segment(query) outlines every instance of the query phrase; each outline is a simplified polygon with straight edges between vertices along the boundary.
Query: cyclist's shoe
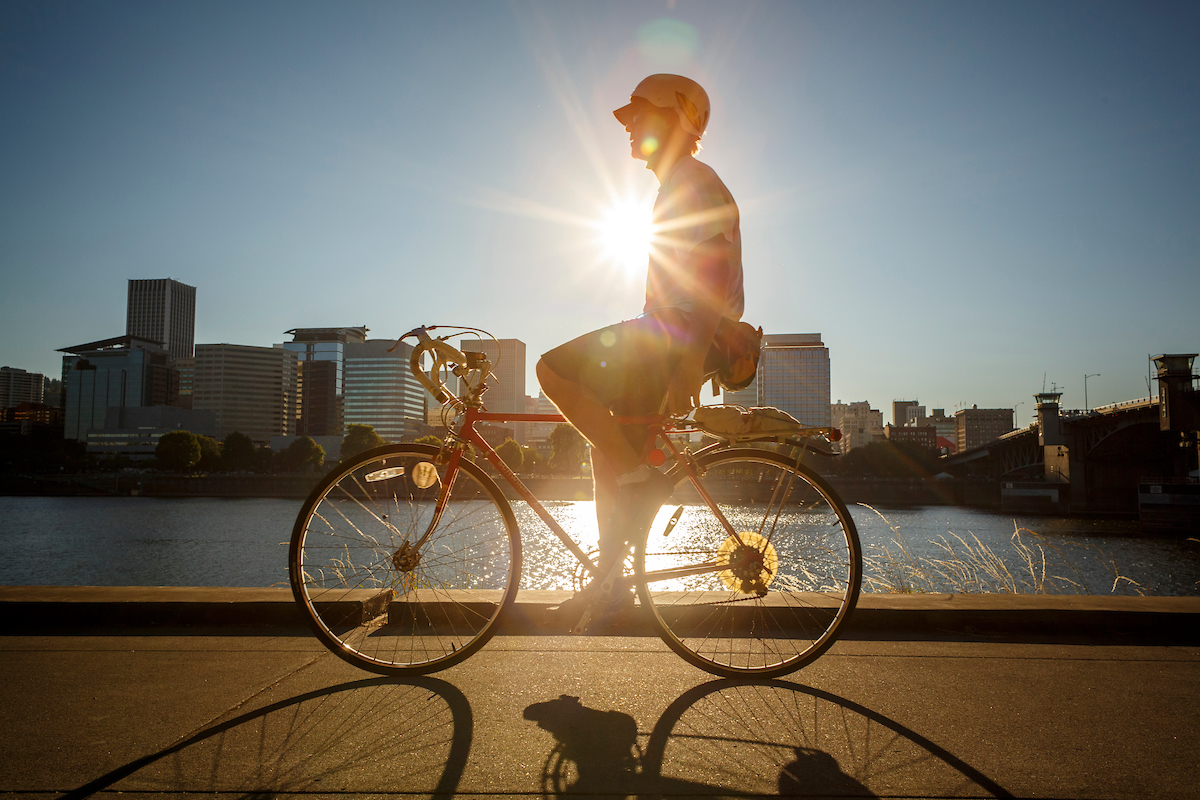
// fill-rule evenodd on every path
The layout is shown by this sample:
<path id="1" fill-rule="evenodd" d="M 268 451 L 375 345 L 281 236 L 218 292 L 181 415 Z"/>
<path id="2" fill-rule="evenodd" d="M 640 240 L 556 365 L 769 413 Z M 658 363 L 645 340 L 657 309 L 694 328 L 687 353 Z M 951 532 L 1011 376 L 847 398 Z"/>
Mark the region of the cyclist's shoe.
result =
<path id="1" fill-rule="evenodd" d="M 632 587 L 609 598 L 597 597 L 600 591 L 598 583 L 594 581 L 557 606 L 548 609 L 549 617 L 553 626 L 568 631 L 574 628 L 583 616 L 585 610 L 591 604 L 591 615 L 587 624 L 588 628 L 609 626 L 634 607 L 634 591 Z"/>
<path id="2" fill-rule="evenodd" d="M 656 470 L 651 470 L 648 479 L 619 486 L 615 505 L 609 524 L 628 542 L 639 542 L 653 522 L 658 511 L 665 502 L 669 500 L 674 490 L 674 483 L 668 476 Z"/>

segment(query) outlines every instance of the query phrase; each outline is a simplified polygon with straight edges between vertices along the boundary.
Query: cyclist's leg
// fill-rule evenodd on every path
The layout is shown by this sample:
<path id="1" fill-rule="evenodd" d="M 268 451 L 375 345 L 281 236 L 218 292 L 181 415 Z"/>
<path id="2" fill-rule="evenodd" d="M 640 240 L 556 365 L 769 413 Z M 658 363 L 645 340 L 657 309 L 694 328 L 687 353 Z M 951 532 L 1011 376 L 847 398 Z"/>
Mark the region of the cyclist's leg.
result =
<path id="1" fill-rule="evenodd" d="M 613 525 L 612 515 L 615 508 L 618 488 L 617 481 L 618 471 L 597 448 L 593 447 L 591 455 L 595 505 L 599 537 L 599 575 L 605 575 L 621 556 L 624 544 L 624 539 Z"/>
<path id="2" fill-rule="evenodd" d="M 558 409 L 596 449 L 605 454 L 607 459 L 620 473 L 635 468 L 639 462 L 638 455 L 628 444 L 610 409 L 609 404 L 588 385 L 560 375 L 555 366 L 544 357 L 538 362 L 536 370 L 542 390 Z"/>

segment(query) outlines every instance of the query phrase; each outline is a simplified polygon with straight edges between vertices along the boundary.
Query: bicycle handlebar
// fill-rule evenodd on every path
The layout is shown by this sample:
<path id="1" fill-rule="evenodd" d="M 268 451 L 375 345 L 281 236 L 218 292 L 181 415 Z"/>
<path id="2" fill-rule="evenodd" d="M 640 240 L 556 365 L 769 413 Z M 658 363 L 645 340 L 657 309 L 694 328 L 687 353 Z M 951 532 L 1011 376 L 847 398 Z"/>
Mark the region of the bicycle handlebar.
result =
<path id="1" fill-rule="evenodd" d="M 400 337 L 389 351 L 393 351 L 405 339 L 414 338 L 418 340 L 410 356 L 409 363 L 410 371 L 419 383 L 440 403 L 444 405 L 451 402 L 459 406 L 475 403 L 486 389 L 486 379 L 491 373 L 492 366 L 484 354 L 476 352 L 465 353 L 449 344 L 446 337 L 432 337 L 428 331 L 441 326 L 419 326 Z M 446 368 L 467 386 L 467 391 L 461 396 L 449 390 L 439 376 Z M 432 362 L 428 370 L 421 369 L 421 361 L 426 352 L 432 356 Z M 473 329 L 454 329 L 460 331 Z"/>

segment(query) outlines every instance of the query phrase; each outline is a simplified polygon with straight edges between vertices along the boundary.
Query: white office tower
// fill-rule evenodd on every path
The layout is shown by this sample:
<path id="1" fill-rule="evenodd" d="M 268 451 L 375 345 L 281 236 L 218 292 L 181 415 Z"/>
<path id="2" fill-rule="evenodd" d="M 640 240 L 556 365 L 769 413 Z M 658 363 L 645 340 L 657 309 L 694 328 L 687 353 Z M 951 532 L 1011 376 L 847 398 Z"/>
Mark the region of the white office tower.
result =
<path id="1" fill-rule="evenodd" d="M 460 351 L 481 352 L 485 354 L 493 366 L 493 374 L 488 380 L 488 390 L 482 400 L 489 411 L 525 413 L 526 409 L 525 402 L 526 344 L 518 339 L 485 339 L 465 338 L 460 341 Z M 514 430 L 514 440 L 526 445 L 526 423 L 500 423 Z"/>
<path id="2" fill-rule="evenodd" d="M 196 288 L 168 278 L 162 279 L 128 280 L 128 292 L 126 336 L 132 336 L 159 343 L 174 359 L 193 357 L 194 341 Z"/>
<path id="3" fill-rule="evenodd" d="M 426 425 L 426 392 L 413 376 L 409 368 L 409 361 L 413 348 L 407 343 L 398 344 L 393 340 L 369 340 L 345 343 L 344 351 L 344 424 L 368 424 L 383 438 L 389 442 L 411 441 L 423 435 Z"/>

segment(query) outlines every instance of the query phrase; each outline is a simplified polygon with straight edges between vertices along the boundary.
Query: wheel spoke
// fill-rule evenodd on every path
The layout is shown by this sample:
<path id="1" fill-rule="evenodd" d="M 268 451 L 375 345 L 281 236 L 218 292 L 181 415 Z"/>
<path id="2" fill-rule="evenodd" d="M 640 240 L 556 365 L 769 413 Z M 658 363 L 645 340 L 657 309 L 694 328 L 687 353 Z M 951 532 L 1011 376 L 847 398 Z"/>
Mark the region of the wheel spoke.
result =
<path id="1" fill-rule="evenodd" d="M 399 445 L 365 454 L 326 479 L 305 504 L 293 535 L 289 561 L 294 593 L 310 617 L 318 637 L 337 655 L 363 668 L 386 674 L 424 673 L 456 663 L 484 644 L 494 631 L 500 613 L 515 597 L 520 567 L 520 545 L 512 510 L 494 483 L 477 467 L 464 461 L 436 526 L 429 531 L 437 489 L 416 488 L 408 477 L 417 463 L 433 460 L 436 450 L 420 445 Z M 365 481 L 362 476 L 386 468 L 404 466 L 403 473 L 377 481 Z M 419 551 L 411 546 L 429 532 Z"/>
<path id="2" fill-rule="evenodd" d="M 685 502 L 688 495 L 710 496 L 737 533 L 731 535 L 706 504 L 691 502 L 666 541 L 652 537 L 639 548 L 636 567 L 642 603 L 649 606 L 667 644 L 691 663 L 720 675 L 781 675 L 799 668 L 828 648 L 856 602 L 861 578 L 861 558 L 857 535 L 846 508 L 816 474 L 787 457 L 762 449 L 733 448 L 712 453 L 702 462 L 704 492 L 693 492 L 685 485 L 679 486 L 671 504 Z"/>

